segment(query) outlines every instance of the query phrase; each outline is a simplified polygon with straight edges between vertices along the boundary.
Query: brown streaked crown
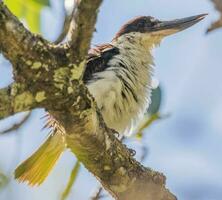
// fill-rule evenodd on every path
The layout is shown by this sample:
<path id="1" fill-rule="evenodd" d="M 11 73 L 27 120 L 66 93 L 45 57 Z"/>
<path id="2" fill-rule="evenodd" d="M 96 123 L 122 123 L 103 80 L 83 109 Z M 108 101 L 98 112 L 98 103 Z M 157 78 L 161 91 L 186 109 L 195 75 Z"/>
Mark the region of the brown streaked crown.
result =
<path id="1" fill-rule="evenodd" d="M 132 32 L 138 32 L 143 33 L 148 32 L 153 29 L 151 28 L 153 27 L 159 23 L 160 21 L 158 20 L 153 17 L 149 16 L 139 16 L 141 17 L 137 17 L 129 21 L 124 25 L 121 28 L 117 33 L 115 37 L 116 38 L 117 38 L 125 34 Z"/>

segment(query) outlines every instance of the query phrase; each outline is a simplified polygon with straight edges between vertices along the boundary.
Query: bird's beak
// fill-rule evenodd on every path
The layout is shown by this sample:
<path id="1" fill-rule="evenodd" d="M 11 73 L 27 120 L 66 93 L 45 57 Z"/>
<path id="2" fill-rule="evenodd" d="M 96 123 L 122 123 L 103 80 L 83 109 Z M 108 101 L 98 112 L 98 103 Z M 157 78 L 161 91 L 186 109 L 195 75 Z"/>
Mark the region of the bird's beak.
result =
<path id="1" fill-rule="evenodd" d="M 185 18 L 173 20 L 171 21 L 159 21 L 151 30 L 152 34 L 156 34 L 166 36 L 179 32 L 188 28 L 197 23 L 203 19 L 204 19 L 207 14 L 200 14 L 202 15 L 198 15 Z"/>

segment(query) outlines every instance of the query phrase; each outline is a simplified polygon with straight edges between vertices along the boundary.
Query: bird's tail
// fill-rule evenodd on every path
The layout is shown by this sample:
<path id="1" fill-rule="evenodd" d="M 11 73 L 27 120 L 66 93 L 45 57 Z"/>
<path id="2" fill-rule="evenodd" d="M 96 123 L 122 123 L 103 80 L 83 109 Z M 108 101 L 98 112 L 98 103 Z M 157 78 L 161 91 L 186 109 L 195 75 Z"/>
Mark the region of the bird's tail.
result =
<path id="1" fill-rule="evenodd" d="M 44 181 L 56 163 L 56 162 L 62 153 L 65 149 L 65 142 L 64 137 L 60 134 L 53 134 L 49 136 L 49 137 L 40 147 L 35 153 L 16 168 L 15 173 L 15 178 L 19 180 L 17 181 L 24 182 L 28 182 L 28 184 L 32 186 L 39 185 Z"/>

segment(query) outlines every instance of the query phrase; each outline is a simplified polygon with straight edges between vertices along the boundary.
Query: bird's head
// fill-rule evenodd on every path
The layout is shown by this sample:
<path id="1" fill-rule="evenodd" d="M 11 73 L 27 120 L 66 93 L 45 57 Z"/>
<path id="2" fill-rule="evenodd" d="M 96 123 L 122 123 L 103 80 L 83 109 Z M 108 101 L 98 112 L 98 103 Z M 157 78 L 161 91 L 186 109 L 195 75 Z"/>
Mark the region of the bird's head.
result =
<path id="1" fill-rule="evenodd" d="M 161 40 L 165 37 L 181 31 L 186 29 L 190 27 L 203 19 L 208 14 L 200 14 L 202 15 L 198 15 L 185 18 L 168 21 L 161 21 L 150 16 L 142 16 L 131 20 L 121 27 L 121 28 L 113 40 L 115 41 L 120 40 L 124 40 L 124 38 L 128 38 L 128 40 L 129 40 L 133 38 L 135 39 L 131 41 L 139 40 L 140 43 L 146 47 L 152 47 L 160 43 Z"/>

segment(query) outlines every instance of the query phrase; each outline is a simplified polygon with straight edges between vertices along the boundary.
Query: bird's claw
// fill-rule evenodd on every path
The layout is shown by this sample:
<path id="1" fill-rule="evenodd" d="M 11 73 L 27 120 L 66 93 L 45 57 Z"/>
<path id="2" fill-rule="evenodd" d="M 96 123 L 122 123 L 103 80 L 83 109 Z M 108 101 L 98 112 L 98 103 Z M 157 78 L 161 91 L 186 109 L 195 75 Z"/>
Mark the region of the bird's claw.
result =
<path id="1" fill-rule="evenodd" d="M 128 148 L 129 151 L 131 156 L 135 156 L 136 155 L 136 151 L 133 149 Z"/>
<path id="2" fill-rule="evenodd" d="M 118 139 L 120 136 L 119 132 L 115 131 L 117 130 L 111 129 L 115 137 L 116 136 Z"/>

